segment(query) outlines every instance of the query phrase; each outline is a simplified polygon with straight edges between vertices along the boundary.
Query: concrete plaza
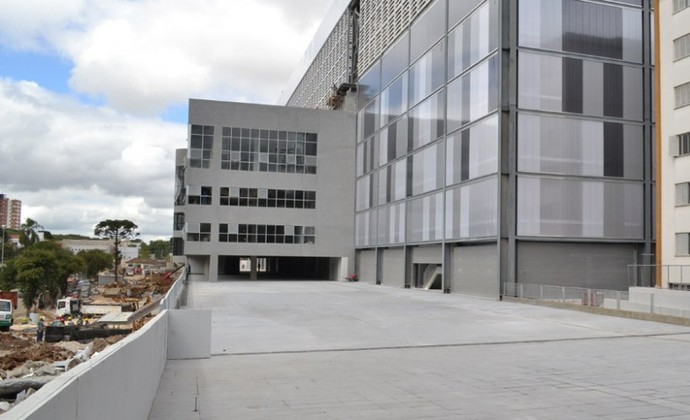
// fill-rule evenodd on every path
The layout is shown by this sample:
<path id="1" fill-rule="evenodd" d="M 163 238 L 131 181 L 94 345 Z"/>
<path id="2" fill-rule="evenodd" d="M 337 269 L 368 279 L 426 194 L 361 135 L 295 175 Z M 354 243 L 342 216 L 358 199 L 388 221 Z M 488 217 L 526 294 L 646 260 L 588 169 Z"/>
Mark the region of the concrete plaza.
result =
<path id="1" fill-rule="evenodd" d="M 690 411 L 690 328 L 544 307 L 357 283 L 268 281 L 264 282 L 190 282 L 188 307 L 212 310 L 212 355 L 211 359 L 168 361 L 149 419 L 558 419 L 689 419 Z"/>

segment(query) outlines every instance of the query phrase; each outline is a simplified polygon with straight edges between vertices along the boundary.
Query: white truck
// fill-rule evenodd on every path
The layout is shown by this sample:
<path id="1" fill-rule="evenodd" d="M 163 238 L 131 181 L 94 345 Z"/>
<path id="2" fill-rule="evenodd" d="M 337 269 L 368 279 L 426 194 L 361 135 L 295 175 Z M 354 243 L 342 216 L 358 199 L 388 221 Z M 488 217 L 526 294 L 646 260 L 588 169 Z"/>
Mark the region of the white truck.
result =
<path id="1" fill-rule="evenodd" d="M 12 300 L 4 299 L 0 299 L 0 329 L 4 331 L 8 331 L 13 323 L 13 304 Z"/>
<path id="2" fill-rule="evenodd" d="M 122 304 L 99 304 L 93 305 L 83 304 L 81 299 L 75 298 L 66 298 L 57 300 L 57 306 L 56 313 L 58 317 L 66 315 L 74 316 L 77 315 L 103 315 L 109 313 L 118 313 L 122 312 Z"/>

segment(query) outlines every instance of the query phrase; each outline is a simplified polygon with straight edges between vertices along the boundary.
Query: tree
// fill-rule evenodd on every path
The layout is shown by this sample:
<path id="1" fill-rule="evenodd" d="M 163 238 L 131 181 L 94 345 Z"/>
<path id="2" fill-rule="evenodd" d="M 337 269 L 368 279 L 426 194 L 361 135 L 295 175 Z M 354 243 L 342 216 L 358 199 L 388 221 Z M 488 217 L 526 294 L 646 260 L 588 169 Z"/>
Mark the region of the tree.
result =
<path id="1" fill-rule="evenodd" d="M 136 224 L 128 220 L 112 220 L 108 219 L 98 223 L 94 229 L 94 235 L 103 238 L 114 240 L 114 262 L 115 280 L 117 283 L 118 277 L 118 268 L 121 261 L 120 244 L 122 240 L 131 239 L 139 235 L 134 231 L 139 228 Z"/>
<path id="2" fill-rule="evenodd" d="M 24 247 L 29 246 L 39 241 L 38 232 L 44 230 L 43 226 L 39 224 L 34 220 L 30 218 L 26 218 L 26 222 L 20 225 L 20 242 Z"/>
<path id="3" fill-rule="evenodd" d="M 26 248 L 15 258 L 8 263 L 7 269 L 3 271 L 2 280 L 2 285 L 9 288 L 18 287 L 22 293 L 22 300 L 29 311 L 38 295 L 45 293 L 53 298 L 62 295 L 66 292 L 68 278 L 72 274 L 80 271 L 82 267 L 82 262 L 68 251 L 60 247 L 56 242 L 40 242 Z"/>
<path id="4" fill-rule="evenodd" d="M 91 279 L 96 278 L 99 272 L 106 268 L 111 267 L 113 263 L 113 257 L 109 254 L 100 250 L 94 250 L 84 250 L 77 253 L 77 257 L 82 261 L 87 278 Z"/>
<path id="5" fill-rule="evenodd" d="M 153 240 L 148 244 L 150 252 L 155 258 L 159 260 L 163 260 L 167 258 L 172 251 L 172 246 L 170 240 Z"/>

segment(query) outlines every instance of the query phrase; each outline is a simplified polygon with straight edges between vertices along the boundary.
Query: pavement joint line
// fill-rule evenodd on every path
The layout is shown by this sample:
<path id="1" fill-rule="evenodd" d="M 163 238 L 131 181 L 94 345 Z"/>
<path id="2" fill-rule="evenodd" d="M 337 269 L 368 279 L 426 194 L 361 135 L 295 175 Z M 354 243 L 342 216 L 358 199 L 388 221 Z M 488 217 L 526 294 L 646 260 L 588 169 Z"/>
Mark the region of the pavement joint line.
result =
<path id="1" fill-rule="evenodd" d="M 539 339 L 508 341 L 457 343 L 412 345 L 367 347 L 343 348 L 321 349 L 293 350 L 272 351 L 217 353 L 212 353 L 211 357 L 220 356 L 252 356 L 294 354 L 321 353 L 346 352 L 358 352 L 371 351 L 394 350 L 446 348 L 453 347 L 465 347 L 488 346 L 519 344 L 532 344 L 562 342 L 579 341 L 588 341 L 612 339 L 641 338 L 660 338 L 684 335 L 690 335 L 690 332 L 673 332 L 669 333 L 636 334 L 624 335 L 616 335 L 593 337 L 580 337 L 553 339 Z"/>

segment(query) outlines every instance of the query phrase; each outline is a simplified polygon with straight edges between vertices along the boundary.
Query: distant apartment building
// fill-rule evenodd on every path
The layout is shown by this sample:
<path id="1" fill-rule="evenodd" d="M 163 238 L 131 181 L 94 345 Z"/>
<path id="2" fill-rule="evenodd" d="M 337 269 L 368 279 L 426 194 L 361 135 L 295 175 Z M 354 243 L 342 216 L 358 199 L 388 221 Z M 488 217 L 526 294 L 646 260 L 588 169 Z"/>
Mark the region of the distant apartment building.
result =
<path id="1" fill-rule="evenodd" d="M 663 288 L 690 282 L 690 0 L 659 0 L 659 6 L 658 46 L 659 44 L 660 117 L 659 158 L 661 182 L 660 219 L 661 224 L 660 257 L 660 277 Z"/>
<path id="2" fill-rule="evenodd" d="M 110 254 L 114 252 L 114 240 L 95 240 L 82 239 L 80 240 L 61 240 L 62 247 L 75 254 L 81 251 L 98 250 Z M 122 256 L 122 262 L 127 261 L 139 257 L 139 249 L 140 247 L 138 242 L 129 242 L 127 241 L 120 244 L 119 250 Z"/>
<path id="3" fill-rule="evenodd" d="M 176 193 L 174 207 L 173 251 L 175 262 L 184 262 L 189 265 L 191 274 L 213 280 L 235 278 L 277 278 L 336 279 L 347 275 L 354 267 L 354 144 L 355 114 L 346 112 L 199 100 L 189 101 L 189 140 L 187 149 L 178 149 L 176 167 Z"/>
<path id="4" fill-rule="evenodd" d="M 4 226 L 8 229 L 19 230 L 21 225 L 21 200 L 11 199 L 4 194 L 0 194 L 0 225 Z"/>

